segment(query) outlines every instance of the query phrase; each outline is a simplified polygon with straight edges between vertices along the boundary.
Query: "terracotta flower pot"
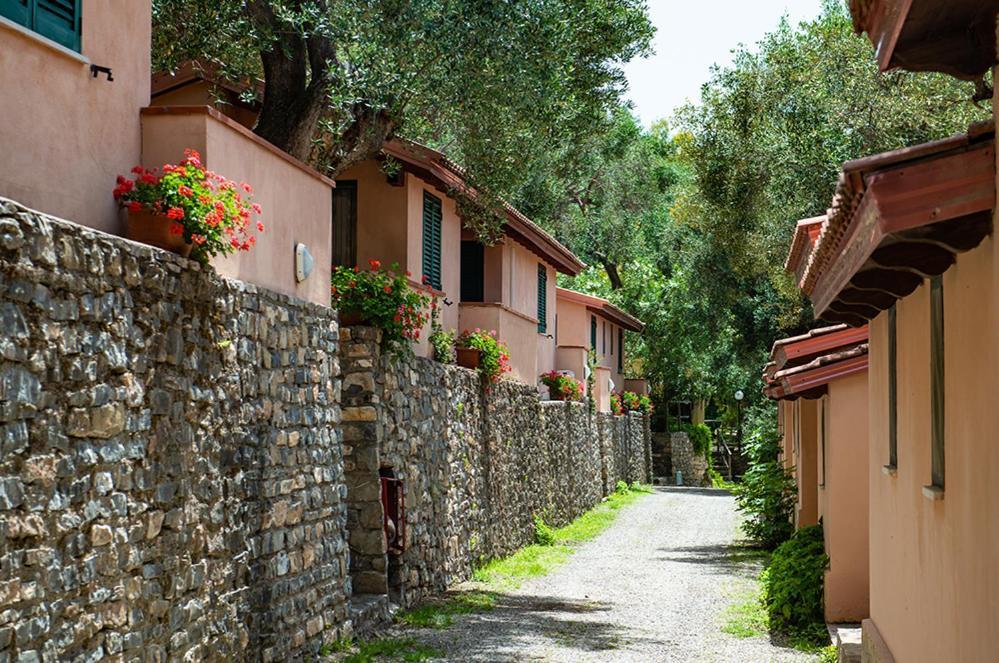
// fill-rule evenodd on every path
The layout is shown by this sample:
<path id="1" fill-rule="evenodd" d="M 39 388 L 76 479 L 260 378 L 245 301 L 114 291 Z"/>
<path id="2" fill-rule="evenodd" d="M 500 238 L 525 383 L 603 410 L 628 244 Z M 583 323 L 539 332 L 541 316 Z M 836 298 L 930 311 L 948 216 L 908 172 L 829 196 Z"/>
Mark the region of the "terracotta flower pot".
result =
<path id="1" fill-rule="evenodd" d="M 169 251 L 185 257 L 189 256 L 194 245 L 185 241 L 183 235 L 171 234 L 170 228 L 173 221 L 165 216 L 143 210 L 138 212 L 128 211 L 126 226 L 126 238 Z"/>
<path id="2" fill-rule="evenodd" d="M 339 317 L 340 325 L 345 327 L 350 326 L 370 326 L 370 319 L 363 314 L 357 311 L 341 311 Z"/>
<path id="3" fill-rule="evenodd" d="M 457 364 L 462 367 L 472 369 L 476 369 L 479 367 L 482 351 L 474 348 L 464 348 L 460 347 L 456 349 L 457 357 Z"/>

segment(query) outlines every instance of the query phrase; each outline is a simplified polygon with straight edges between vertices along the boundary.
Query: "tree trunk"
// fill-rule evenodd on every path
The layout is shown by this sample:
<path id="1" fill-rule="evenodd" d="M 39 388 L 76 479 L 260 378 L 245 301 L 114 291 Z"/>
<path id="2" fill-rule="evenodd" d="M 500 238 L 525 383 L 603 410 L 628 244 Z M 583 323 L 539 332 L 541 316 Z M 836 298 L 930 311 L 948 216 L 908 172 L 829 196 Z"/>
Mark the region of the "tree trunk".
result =
<path id="1" fill-rule="evenodd" d="M 703 424 L 705 420 L 706 401 L 702 399 L 698 399 L 692 403 L 691 414 L 691 423 L 695 425 L 698 424 Z"/>
<path id="2" fill-rule="evenodd" d="M 619 289 L 623 287 L 623 282 L 619 273 L 618 267 L 619 266 L 602 257 L 600 261 L 606 272 L 611 284 L 612 289 L 615 290 Z"/>

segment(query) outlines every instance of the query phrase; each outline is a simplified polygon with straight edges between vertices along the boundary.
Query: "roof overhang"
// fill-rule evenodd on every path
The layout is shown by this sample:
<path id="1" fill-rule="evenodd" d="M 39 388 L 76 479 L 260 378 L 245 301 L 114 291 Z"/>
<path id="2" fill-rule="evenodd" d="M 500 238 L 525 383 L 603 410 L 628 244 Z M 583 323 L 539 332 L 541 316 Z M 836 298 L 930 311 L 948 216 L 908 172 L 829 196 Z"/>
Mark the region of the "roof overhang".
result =
<path id="1" fill-rule="evenodd" d="M 556 288 L 557 299 L 576 303 L 585 306 L 590 312 L 599 315 L 629 331 L 640 333 L 644 328 L 644 323 L 611 303 L 607 300 L 593 295 L 563 288 Z"/>
<path id="2" fill-rule="evenodd" d="M 914 71 L 933 71 L 946 73 L 964 79 L 975 79 L 983 75 L 996 61 L 996 17 L 999 10 L 999 0 L 850 0 L 849 4 L 855 30 L 859 33 L 866 32 L 876 51 L 878 66 L 883 71 L 898 68 Z"/>
<path id="3" fill-rule="evenodd" d="M 826 215 L 801 220 L 797 222 L 790 250 L 785 263 L 785 270 L 794 274 L 800 286 L 803 280 L 808 258 L 818 240 Z"/>
<path id="4" fill-rule="evenodd" d="M 811 297 L 816 318 L 860 326 L 917 288 L 925 278 L 941 274 L 955 262 L 956 255 L 976 247 L 991 231 L 996 192 L 994 141 L 993 127 L 980 125 L 963 135 L 845 163 L 833 204 L 808 264 L 801 288 Z"/>
<path id="5" fill-rule="evenodd" d="M 433 184 L 445 193 L 456 191 L 474 198 L 477 194 L 476 190 L 466 182 L 463 170 L 438 151 L 411 141 L 396 138 L 386 142 L 382 150 L 384 154 L 399 162 L 404 170 Z M 503 201 L 503 233 L 552 265 L 559 272 L 574 276 L 584 269 L 585 265 L 576 255 L 511 205 Z"/>
<path id="6" fill-rule="evenodd" d="M 769 362 L 764 369 L 764 395 L 776 400 L 804 397 L 811 398 L 821 396 L 830 381 L 850 375 L 866 368 L 866 359 L 869 329 L 866 325 L 855 329 L 843 324 L 810 331 L 806 334 L 779 340 L 773 346 Z M 858 361 L 858 357 L 863 357 L 863 361 Z"/>

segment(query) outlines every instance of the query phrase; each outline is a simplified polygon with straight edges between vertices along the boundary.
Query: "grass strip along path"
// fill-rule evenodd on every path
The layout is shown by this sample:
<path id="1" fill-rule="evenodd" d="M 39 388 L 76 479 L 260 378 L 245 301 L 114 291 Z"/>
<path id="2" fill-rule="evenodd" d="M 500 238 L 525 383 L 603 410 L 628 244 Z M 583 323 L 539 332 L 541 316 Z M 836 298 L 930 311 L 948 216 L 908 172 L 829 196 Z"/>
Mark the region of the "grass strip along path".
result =
<path id="1" fill-rule="evenodd" d="M 517 588 L 524 580 L 546 575 L 569 559 L 575 546 L 596 537 L 612 524 L 620 510 L 653 491 L 648 486 L 618 482 L 615 492 L 567 525 L 559 528 L 551 528 L 539 518 L 535 519 L 535 543 L 525 547 L 508 557 L 491 561 L 473 573 L 474 589 L 456 592 L 449 598 L 430 600 L 413 609 L 400 613 L 396 618 L 399 623 L 418 628 L 445 629 L 453 625 L 455 616 L 492 610 L 500 592 Z M 384 638 L 370 641 L 353 643 L 340 642 L 326 647 L 322 653 L 345 663 L 365 663 L 380 660 L 423 661 L 439 656 L 439 652 L 410 638 Z"/>

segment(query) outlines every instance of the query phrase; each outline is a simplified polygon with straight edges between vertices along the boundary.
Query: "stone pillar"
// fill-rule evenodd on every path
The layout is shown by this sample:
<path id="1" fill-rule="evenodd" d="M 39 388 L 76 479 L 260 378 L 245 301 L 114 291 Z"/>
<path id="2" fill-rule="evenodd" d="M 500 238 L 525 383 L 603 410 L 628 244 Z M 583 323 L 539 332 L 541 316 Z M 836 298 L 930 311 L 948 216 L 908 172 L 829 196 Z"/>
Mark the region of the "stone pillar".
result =
<path id="1" fill-rule="evenodd" d="M 342 418 L 345 478 L 347 493 L 350 571 L 354 594 L 387 594 L 387 545 L 384 533 L 379 451 L 384 428 L 381 395 L 377 388 L 376 372 L 379 361 L 381 331 L 368 327 L 341 328 Z"/>

